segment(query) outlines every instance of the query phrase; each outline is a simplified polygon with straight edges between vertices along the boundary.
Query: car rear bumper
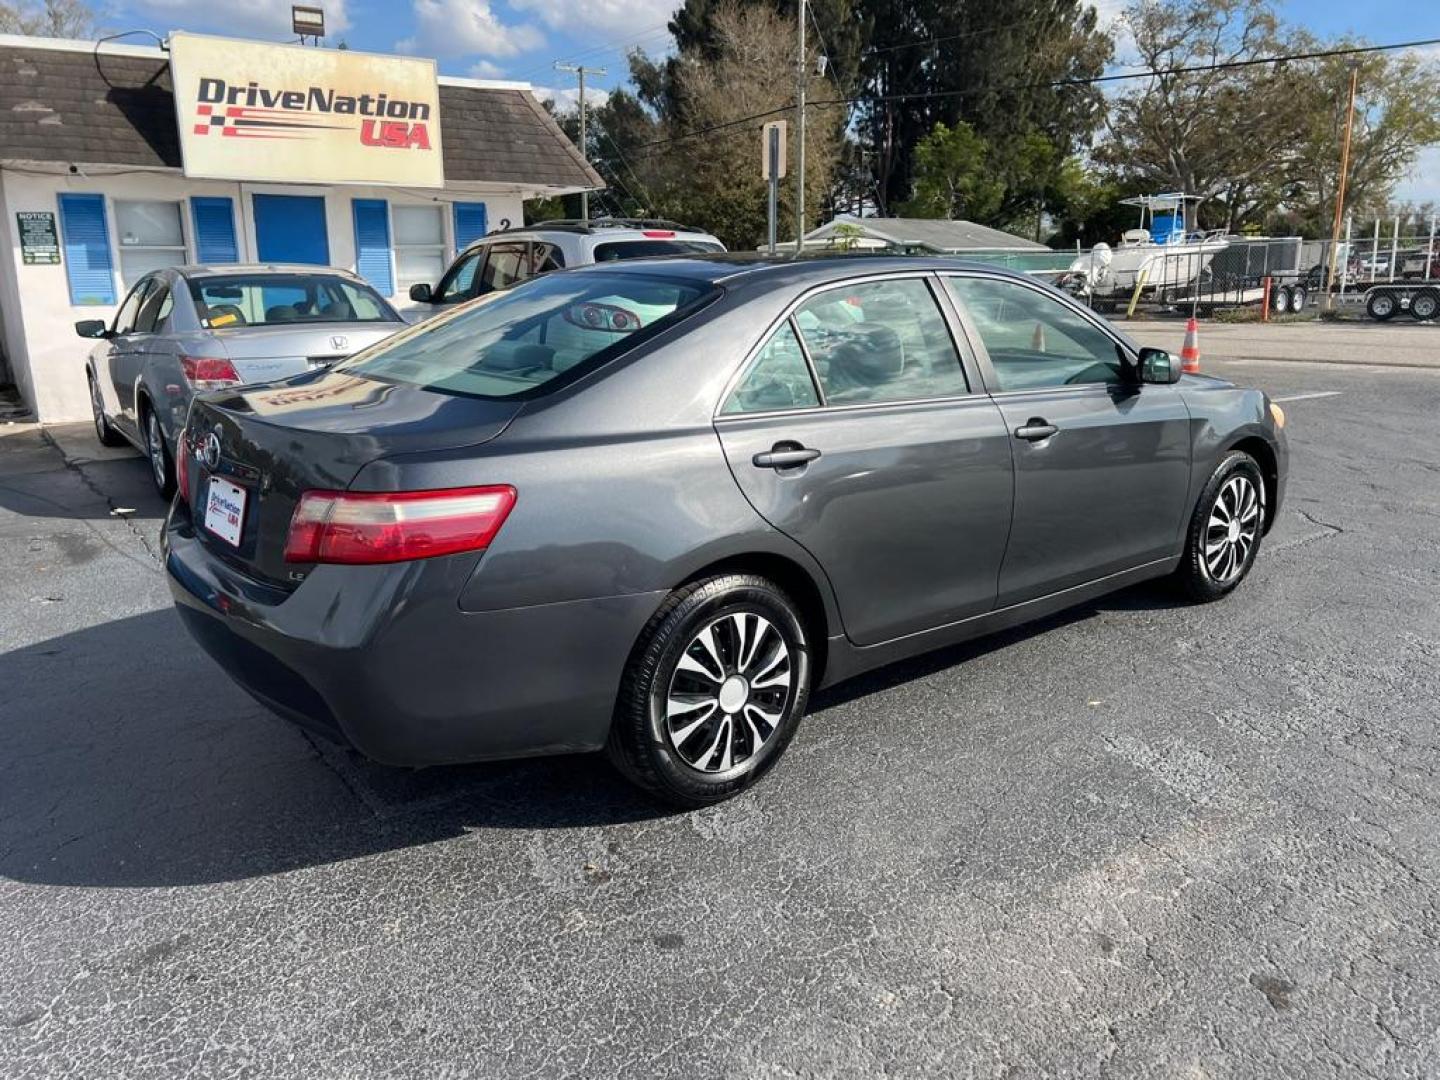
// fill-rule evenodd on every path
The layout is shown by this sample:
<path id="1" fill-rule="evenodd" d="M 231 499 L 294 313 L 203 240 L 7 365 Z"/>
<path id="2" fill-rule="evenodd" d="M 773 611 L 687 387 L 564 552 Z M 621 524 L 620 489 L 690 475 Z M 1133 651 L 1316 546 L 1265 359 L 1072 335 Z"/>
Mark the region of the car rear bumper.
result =
<path id="1" fill-rule="evenodd" d="M 385 566 L 317 568 L 289 594 L 248 578 L 208 551 L 183 513 L 172 513 L 164 532 L 166 574 L 177 607 L 191 635 L 243 689 L 279 715 L 308 730 L 350 745 L 383 764 L 418 766 L 599 749 L 607 737 L 620 680 L 631 646 L 665 594 L 649 593 L 471 613 L 460 611 L 456 598 L 475 558 L 461 556 Z"/>

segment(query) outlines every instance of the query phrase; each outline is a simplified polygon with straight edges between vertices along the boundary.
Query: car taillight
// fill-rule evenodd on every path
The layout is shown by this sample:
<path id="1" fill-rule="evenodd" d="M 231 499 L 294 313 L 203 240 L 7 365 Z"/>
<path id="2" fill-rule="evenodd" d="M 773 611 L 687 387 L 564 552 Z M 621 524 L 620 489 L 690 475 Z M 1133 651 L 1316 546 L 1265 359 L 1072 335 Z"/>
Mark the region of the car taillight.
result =
<path id="1" fill-rule="evenodd" d="M 196 391 L 212 390 L 239 383 L 241 378 L 230 360 L 223 358 L 190 356 L 182 355 L 180 361 L 185 378 Z"/>
<path id="2" fill-rule="evenodd" d="M 677 234 L 672 230 L 644 230 L 643 235 L 648 238 L 673 238 Z"/>
<path id="3" fill-rule="evenodd" d="M 192 455 L 188 429 L 182 429 L 176 443 L 176 492 L 182 501 L 188 503 L 189 495 L 189 466 Z"/>
<path id="4" fill-rule="evenodd" d="M 483 549 L 494 539 L 516 501 L 516 490 L 508 485 L 386 493 L 361 493 L 326 491 L 305 491 L 293 515 L 284 553 L 286 562 L 312 563 L 371 564 L 413 560 Z"/>

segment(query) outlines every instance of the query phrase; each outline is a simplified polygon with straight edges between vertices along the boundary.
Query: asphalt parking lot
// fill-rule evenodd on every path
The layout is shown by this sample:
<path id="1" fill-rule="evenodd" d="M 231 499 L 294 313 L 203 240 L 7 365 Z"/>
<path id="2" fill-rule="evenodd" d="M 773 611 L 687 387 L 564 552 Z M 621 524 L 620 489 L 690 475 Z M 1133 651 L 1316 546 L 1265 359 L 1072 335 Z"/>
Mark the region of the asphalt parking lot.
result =
<path id="1" fill-rule="evenodd" d="M 377 768 L 272 721 L 193 646 L 172 611 L 156 557 L 160 514 L 138 457 L 99 458 L 86 430 L 0 434 L 0 1076 L 526 1077 L 1423 1077 L 1440 1073 L 1440 419 L 1440 370 L 1207 360 L 1209 369 L 1269 389 L 1287 408 L 1293 457 L 1289 499 L 1248 583 L 1216 606 L 1183 607 L 1159 586 L 1137 588 L 1042 623 L 893 668 L 820 695 L 782 766 L 751 794 L 714 809 L 681 815 L 655 808 L 591 759 L 560 759 L 410 773 Z"/>

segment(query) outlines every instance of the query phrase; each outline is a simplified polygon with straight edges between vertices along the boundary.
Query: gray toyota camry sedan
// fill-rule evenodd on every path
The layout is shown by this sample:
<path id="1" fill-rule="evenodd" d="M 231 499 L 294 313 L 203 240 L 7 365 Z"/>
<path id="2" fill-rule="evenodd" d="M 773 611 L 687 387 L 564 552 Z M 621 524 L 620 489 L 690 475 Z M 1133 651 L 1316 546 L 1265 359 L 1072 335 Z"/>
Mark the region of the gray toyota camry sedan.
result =
<path id="1" fill-rule="evenodd" d="M 409 329 L 327 370 L 197 397 L 180 447 L 180 487 L 164 531 L 170 587 L 190 632 L 245 689 L 282 716 L 390 764 L 417 765 L 603 749 L 626 776 L 677 805 L 705 805 L 741 791 L 775 763 L 796 731 L 810 692 L 868 669 L 1021 622 L 1165 574 L 1196 601 L 1222 598 L 1247 576 L 1282 499 L 1287 460 L 1283 413 L 1260 392 L 1181 370 L 1165 352 L 1140 348 L 1064 295 L 1020 275 L 950 260 L 834 256 L 794 261 L 716 255 L 596 266 L 535 279 Z"/>
<path id="2" fill-rule="evenodd" d="M 345 271 L 297 265 L 233 266 L 185 266 L 159 270 L 144 276 L 132 287 L 111 321 L 82 320 L 74 326 L 81 337 L 98 340 L 87 361 L 86 372 L 97 439 L 105 446 L 132 442 L 150 461 L 152 480 L 165 499 L 173 494 L 176 439 L 196 392 L 232 384 L 270 381 L 331 363 L 394 332 L 405 324 L 398 313 L 363 280 Z"/>

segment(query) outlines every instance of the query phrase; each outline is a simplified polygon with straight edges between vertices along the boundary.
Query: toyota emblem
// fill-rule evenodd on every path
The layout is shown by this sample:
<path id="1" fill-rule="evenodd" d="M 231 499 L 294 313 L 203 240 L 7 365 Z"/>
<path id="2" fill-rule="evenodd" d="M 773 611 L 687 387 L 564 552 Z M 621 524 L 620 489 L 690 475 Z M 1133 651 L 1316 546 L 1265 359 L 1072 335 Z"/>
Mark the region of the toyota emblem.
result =
<path id="1" fill-rule="evenodd" d="M 336 350 L 343 350 L 348 348 L 348 338 L 343 335 L 335 335 L 330 337 L 330 346 Z"/>
<path id="2" fill-rule="evenodd" d="M 218 433 L 212 431 L 205 440 L 202 450 L 202 459 L 207 468 L 213 471 L 219 466 L 221 458 L 221 445 Z"/>

